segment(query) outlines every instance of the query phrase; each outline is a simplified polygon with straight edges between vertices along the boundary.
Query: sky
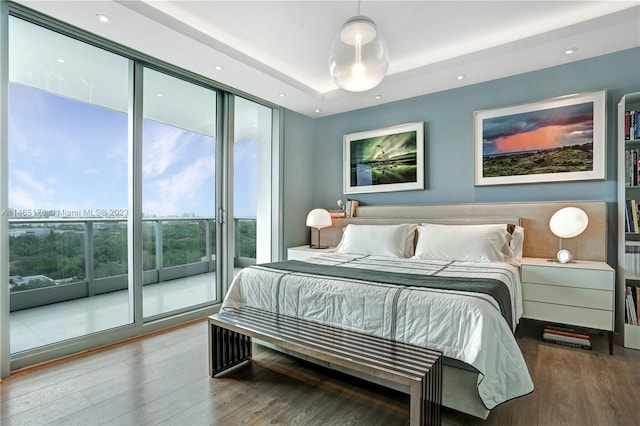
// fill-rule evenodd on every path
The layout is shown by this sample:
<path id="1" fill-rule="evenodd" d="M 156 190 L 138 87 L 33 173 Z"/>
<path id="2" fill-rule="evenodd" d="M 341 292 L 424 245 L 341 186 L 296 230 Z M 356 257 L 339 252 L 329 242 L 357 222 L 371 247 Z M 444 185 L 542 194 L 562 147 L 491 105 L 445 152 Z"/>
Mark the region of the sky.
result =
<path id="1" fill-rule="evenodd" d="M 551 149 L 564 146 L 579 145 L 593 142 L 593 102 L 585 103 L 492 118 L 483 120 L 483 156 L 488 156 L 512 153 L 523 151 Z"/>
<path id="2" fill-rule="evenodd" d="M 30 211 L 34 216 L 43 211 L 69 212 L 78 211 L 91 211 L 99 216 L 112 212 L 117 216 L 127 209 L 128 191 L 128 171 L 127 114 L 58 96 L 37 89 L 10 83 L 9 94 L 9 205 L 12 209 Z M 143 212 L 145 216 L 181 216 L 186 213 L 198 216 L 215 216 L 215 138 L 149 120 L 143 120 Z M 237 143 L 234 150 L 236 172 L 234 178 L 236 191 L 235 216 L 255 217 L 256 155 L 257 141 L 250 140 Z"/>

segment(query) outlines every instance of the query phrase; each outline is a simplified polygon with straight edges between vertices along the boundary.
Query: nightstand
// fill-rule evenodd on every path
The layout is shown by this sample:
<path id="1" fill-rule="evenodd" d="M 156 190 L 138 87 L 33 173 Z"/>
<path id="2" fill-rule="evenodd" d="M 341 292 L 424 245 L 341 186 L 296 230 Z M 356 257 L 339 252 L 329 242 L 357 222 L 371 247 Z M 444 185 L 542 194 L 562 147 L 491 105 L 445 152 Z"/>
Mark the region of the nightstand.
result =
<path id="1" fill-rule="evenodd" d="M 337 247 L 330 247 L 322 249 L 318 249 L 310 248 L 309 245 L 305 245 L 301 246 L 293 247 L 288 248 L 287 253 L 287 260 L 299 260 L 307 258 L 316 255 L 326 253 L 334 252 Z"/>
<path id="2" fill-rule="evenodd" d="M 523 318 L 545 321 L 607 331 L 609 339 L 609 352 L 613 355 L 614 305 L 615 274 L 613 269 L 605 262 L 585 261 L 574 261 L 564 264 L 540 258 L 524 258 L 521 265 L 521 275 L 523 299 Z"/>

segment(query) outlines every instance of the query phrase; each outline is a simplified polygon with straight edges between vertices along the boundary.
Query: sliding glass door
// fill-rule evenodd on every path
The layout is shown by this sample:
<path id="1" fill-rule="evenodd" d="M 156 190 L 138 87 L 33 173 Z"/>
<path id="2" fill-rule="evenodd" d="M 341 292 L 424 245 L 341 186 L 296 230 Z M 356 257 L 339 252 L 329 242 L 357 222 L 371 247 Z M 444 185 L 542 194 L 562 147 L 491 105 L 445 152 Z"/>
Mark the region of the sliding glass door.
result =
<path id="1" fill-rule="evenodd" d="M 145 67 L 143 81 L 142 186 L 142 203 L 144 231 L 144 268 L 143 313 L 145 318 L 151 318 L 209 303 L 218 298 L 216 282 L 216 169 L 217 93 L 212 90 Z"/>
<path id="2" fill-rule="evenodd" d="M 141 334 L 214 312 L 236 272 L 247 265 L 276 259 L 279 251 L 279 110 L 219 88 L 212 81 L 86 34 L 13 6 L 13 15 L 8 17 L 8 47 L 0 57 L 8 63 L 7 90 L 0 88 L 0 100 L 8 99 L 7 109 L 0 108 L 0 123 L 8 123 L 0 141 L 0 191 L 2 243 L 0 254 L 0 374 L 7 376 L 7 358 L 14 369 Z M 0 45 L 4 33 L 0 24 Z M 6 19 L 7 7 L 0 8 Z"/>
<path id="3" fill-rule="evenodd" d="M 130 60 L 11 16 L 9 20 L 8 166 L 8 202 L 9 236 L 10 348 L 15 353 L 124 325 L 131 321 L 127 282 L 127 101 L 130 88 L 129 75 Z"/>
<path id="4" fill-rule="evenodd" d="M 233 97 L 234 108 L 233 155 L 233 200 L 234 258 L 234 271 L 257 262 L 267 262 L 271 260 L 271 215 L 272 193 L 271 187 L 272 175 L 272 157 L 274 118 L 272 109 L 241 97 Z"/>

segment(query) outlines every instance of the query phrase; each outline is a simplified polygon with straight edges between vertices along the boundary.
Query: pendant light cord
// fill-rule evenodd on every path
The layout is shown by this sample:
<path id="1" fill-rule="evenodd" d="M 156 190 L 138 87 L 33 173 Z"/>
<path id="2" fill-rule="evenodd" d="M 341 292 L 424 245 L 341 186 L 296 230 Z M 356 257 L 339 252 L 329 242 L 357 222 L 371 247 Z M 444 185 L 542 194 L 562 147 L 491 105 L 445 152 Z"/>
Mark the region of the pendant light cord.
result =
<path id="1" fill-rule="evenodd" d="M 359 17 L 360 13 L 360 8 L 361 0 L 358 0 L 357 9 L 357 14 Z"/>

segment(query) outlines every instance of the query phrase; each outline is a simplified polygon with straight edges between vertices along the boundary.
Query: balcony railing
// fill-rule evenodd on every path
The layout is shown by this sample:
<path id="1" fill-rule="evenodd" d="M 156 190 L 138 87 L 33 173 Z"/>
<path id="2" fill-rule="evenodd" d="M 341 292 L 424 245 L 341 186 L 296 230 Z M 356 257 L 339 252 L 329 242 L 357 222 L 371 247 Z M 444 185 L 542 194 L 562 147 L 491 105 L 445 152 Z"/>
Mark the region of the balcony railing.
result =
<path id="1" fill-rule="evenodd" d="M 60 219 L 9 219 L 10 253 L 10 309 L 13 311 L 126 289 L 128 285 L 127 220 L 119 218 L 93 218 L 76 217 Z M 189 217 L 185 218 L 143 218 L 143 286 L 204 273 L 212 272 L 216 270 L 215 217 Z M 243 267 L 255 263 L 255 252 L 256 218 L 234 218 L 235 244 L 234 266 Z"/>

